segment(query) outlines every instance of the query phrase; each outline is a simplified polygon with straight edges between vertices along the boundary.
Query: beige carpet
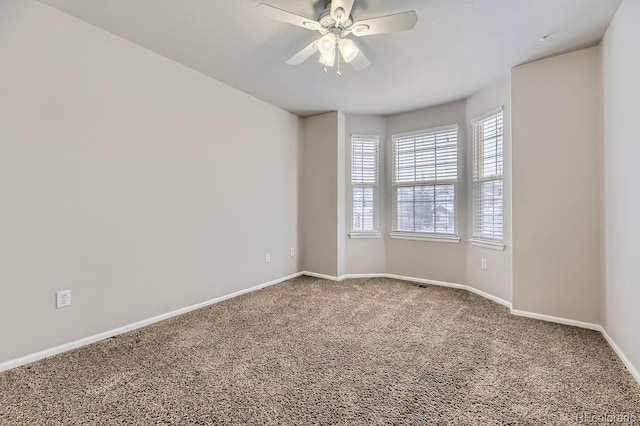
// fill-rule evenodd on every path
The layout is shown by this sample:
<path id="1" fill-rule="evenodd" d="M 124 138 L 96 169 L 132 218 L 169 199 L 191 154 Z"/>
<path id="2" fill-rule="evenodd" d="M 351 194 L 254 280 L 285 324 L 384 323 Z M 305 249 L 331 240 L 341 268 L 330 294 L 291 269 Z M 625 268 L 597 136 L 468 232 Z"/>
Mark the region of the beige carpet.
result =
<path id="1" fill-rule="evenodd" d="M 382 278 L 350 280 L 336 283 L 305 276 L 119 336 L 0 374 L 0 424 L 106 424 L 281 424 L 285 425 L 328 424 L 412 424 L 506 425 L 577 424 L 581 415 L 634 415 L 640 425 L 640 388 L 598 332 L 511 316 L 505 308 L 466 291 L 435 287 L 421 288 L 406 282 Z"/>

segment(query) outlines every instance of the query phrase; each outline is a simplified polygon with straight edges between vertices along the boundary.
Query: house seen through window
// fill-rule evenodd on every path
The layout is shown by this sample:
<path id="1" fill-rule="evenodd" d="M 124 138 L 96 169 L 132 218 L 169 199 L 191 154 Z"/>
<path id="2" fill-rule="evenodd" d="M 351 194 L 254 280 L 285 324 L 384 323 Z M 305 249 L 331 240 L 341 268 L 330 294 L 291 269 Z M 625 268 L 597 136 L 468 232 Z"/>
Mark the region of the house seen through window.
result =
<path id="1" fill-rule="evenodd" d="M 393 172 L 393 233 L 400 234 L 429 235 L 447 237 L 457 237 L 456 191 L 458 174 L 458 126 L 454 125 L 440 128 L 396 135 L 392 138 Z"/>

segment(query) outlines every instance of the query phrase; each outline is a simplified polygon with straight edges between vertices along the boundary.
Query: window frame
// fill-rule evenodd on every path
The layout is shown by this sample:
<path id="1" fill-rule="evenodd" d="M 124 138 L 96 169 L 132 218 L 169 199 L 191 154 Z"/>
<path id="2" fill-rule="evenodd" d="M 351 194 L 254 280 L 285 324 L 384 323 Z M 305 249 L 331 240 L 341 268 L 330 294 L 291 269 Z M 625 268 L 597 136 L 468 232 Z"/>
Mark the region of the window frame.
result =
<path id="1" fill-rule="evenodd" d="M 355 133 L 351 135 L 349 150 L 350 155 L 349 160 L 349 170 L 350 192 L 349 199 L 351 208 L 350 215 L 350 231 L 349 236 L 353 239 L 376 239 L 381 237 L 379 224 L 380 200 L 380 135 L 366 134 L 359 134 Z M 354 154 L 354 139 L 360 139 L 374 141 L 375 145 L 375 165 L 376 172 L 375 183 L 354 183 L 353 178 Z M 356 187 L 371 187 L 373 190 L 373 207 L 372 230 L 354 230 L 354 218 L 356 210 L 354 204 L 355 200 L 354 191 Z"/>
<path id="2" fill-rule="evenodd" d="M 392 155 L 392 177 L 391 181 L 392 191 L 392 231 L 389 236 L 393 239 L 398 239 L 453 243 L 457 243 L 460 241 L 459 232 L 459 211 L 460 143 L 460 127 L 457 123 L 448 125 L 429 128 L 415 131 L 393 134 L 391 147 Z M 397 143 L 400 138 L 419 136 L 425 136 L 442 132 L 452 131 L 455 130 L 456 139 L 455 148 L 456 158 L 455 165 L 455 179 L 448 179 L 442 180 L 434 179 L 426 181 L 401 182 L 397 182 Z M 407 231 L 398 230 L 397 203 L 398 194 L 397 187 L 435 187 L 439 185 L 453 185 L 453 197 L 454 229 L 453 233 L 433 232 Z"/>
<path id="3" fill-rule="evenodd" d="M 504 107 L 499 107 L 481 115 L 471 120 L 473 162 L 472 169 L 472 212 L 471 216 L 472 224 L 472 236 L 469 241 L 474 246 L 486 248 L 500 251 L 504 250 L 504 222 L 505 214 L 504 179 Z M 501 167 L 501 173 L 489 176 L 479 176 L 480 170 L 479 164 L 484 160 L 484 151 L 480 151 L 477 128 L 480 124 L 498 115 L 501 115 L 502 126 L 500 136 L 501 150 L 502 154 Z M 478 227 L 483 218 L 479 217 L 480 211 L 478 189 L 479 191 L 479 185 L 485 182 L 500 182 L 502 190 L 502 206 L 501 217 L 502 221 L 501 232 L 501 238 L 493 238 L 485 234 L 481 234 Z"/>

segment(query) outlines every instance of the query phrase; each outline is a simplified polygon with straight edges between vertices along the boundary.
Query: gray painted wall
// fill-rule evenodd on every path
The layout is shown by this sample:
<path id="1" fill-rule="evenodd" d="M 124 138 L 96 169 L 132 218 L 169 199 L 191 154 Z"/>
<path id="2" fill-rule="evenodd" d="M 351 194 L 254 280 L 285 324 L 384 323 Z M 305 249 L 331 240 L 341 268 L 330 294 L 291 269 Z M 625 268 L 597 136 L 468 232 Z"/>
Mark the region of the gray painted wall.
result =
<path id="1" fill-rule="evenodd" d="M 347 232 L 347 227 L 344 220 L 346 207 L 346 192 L 345 188 L 346 174 L 346 152 L 347 148 L 346 143 L 345 129 L 346 123 L 345 114 L 341 112 L 337 112 L 337 136 L 336 141 L 337 171 L 336 202 L 337 210 L 335 213 L 337 216 L 336 220 L 338 225 L 336 230 L 337 250 L 337 267 L 336 276 L 342 276 L 345 274 L 346 262 L 346 242 L 344 236 Z"/>
<path id="2" fill-rule="evenodd" d="M 640 272 L 637 243 L 640 238 L 640 174 L 637 169 L 640 156 L 640 141 L 638 135 L 638 100 L 640 96 L 640 50 L 637 45 L 640 38 L 640 3 L 636 0 L 624 0 L 604 38 L 602 45 L 604 110 L 604 186 L 604 241 L 603 302 L 604 307 L 603 324 L 608 334 L 612 337 L 636 368 L 640 370 L 640 310 L 638 306 L 640 299 Z"/>
<path id="3" fill-rule="evenodd" d="M 466 273 L 466 284 L 507 301 L 511 301 L 512 275 L 511 188 L 511 79 L 507 78 L 468 98 L 466 104 L 467 130 L 468 137 L 466 142 L 467 162 L 466 160 L 468 194 L 467 201 L 469 208 L 469 214 L 472 215 L 473 203 L 473 133 L 470 123 L 475 118 L 498 108 L 503 107 L 504 184 L 504 251 L 500 251 L 474 246 L 467 242 Z M 472 217 L 467 222 L 467 235 L 473 236 Z M 487 259 L 487 269 L 483 270 L 481 266 L 481 259 Z"/>
<path id="4" fill-rule="evenodd" d="M 298 241 L 298 159 L 301 119 L 33 0 L 0 1 L 0 171 L 0 252 L 3 307 L 0 311 L 0 362 L 85 337 L 295 273 L 302 267 L 289 253 Z M 55 310 L 55 291 L 69 288 L 72 292 L 72 306 Z M 264 263 L 266 251 L 271 252 L 271 263 Z"/>
<path id="5" fill-rule="evenodd" d="M 464 167 L 466 156 L 466 120 L 465 101 L 460 101 L 436 107 L 390 116 L 387 120 L 387 142 L 385 152 L 385 190 L 385 226 L 388 231 L 385 235 L 386 251 L 386 268 L 388 273 L 426 279 L 462 284 L 466 283 L 466 261 L 467 217 L 466 172 Z M 437 127 L 454 124 L 459 125 L 458 142 L 459 167 L 458 186 L 458 229 L 461 239 L 460 243 L 448 243 L 391 239 L 388 235 L 392 228 L 392 171 L 391 138 L 393 134 Z"/>
<path id="6" fill-rule="evenodd" d="M 599 48 L 595 47 L 515 67 L 512 71 L 512 162 L 513 196 L 513 309 L 526 311 L 599 324 L 600 242 L 599 157 L 601 140 L 600 135 Z"/>
<path id="7" fill-rule="evenodd" d="M 344 140 L 344 133 L 339 137 L 340 122 L 344 123 L 343 114 L 338 112 L 333 112 L 308 118 L 304 119 L 304 220 L 304 258 L 303 267 L 305 271 L 332 276 L 339 276 L 339 259 L 340 255 L 339 240 L 340 225 L 344 230 L 344 221 L 340 214 L 338 187 L 340 183 L 344 186 L 344 171 L 341 178 L 338 170 L 340 166 L 344 167 L 344 152 L 342 163 L 339 158 L 339 149 L 343 150 Z M 342 201 L 342 215 L 344 215 L 344 201 Z M 344 188 L 342 192 L 344 199 Z"/>

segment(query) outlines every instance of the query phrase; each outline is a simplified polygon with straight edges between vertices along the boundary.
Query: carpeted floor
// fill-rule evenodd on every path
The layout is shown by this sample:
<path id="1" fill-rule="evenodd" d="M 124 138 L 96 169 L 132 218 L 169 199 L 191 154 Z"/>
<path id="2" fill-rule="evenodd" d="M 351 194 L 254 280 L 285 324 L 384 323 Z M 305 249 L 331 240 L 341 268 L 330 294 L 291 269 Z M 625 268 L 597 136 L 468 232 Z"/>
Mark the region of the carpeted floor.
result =
<path id="1" fill-rule="evenodd" d="M 286 282 L 0 374 L 0 424 L 106 424 L 281 424 L 285 425 L 330 424 L 368 425 L 375 424 L 413 424 L 506 425 L 573 424 L 592 419 L 591 415 L 634 415 L 640 425 L 640 388 L 598 332 L 511 316 L 505 308 L 466 291 L 431 286 L 423 289 L 406 282 L 382 278 L 349 280 L 338 283 L 302 276 Z"/>

